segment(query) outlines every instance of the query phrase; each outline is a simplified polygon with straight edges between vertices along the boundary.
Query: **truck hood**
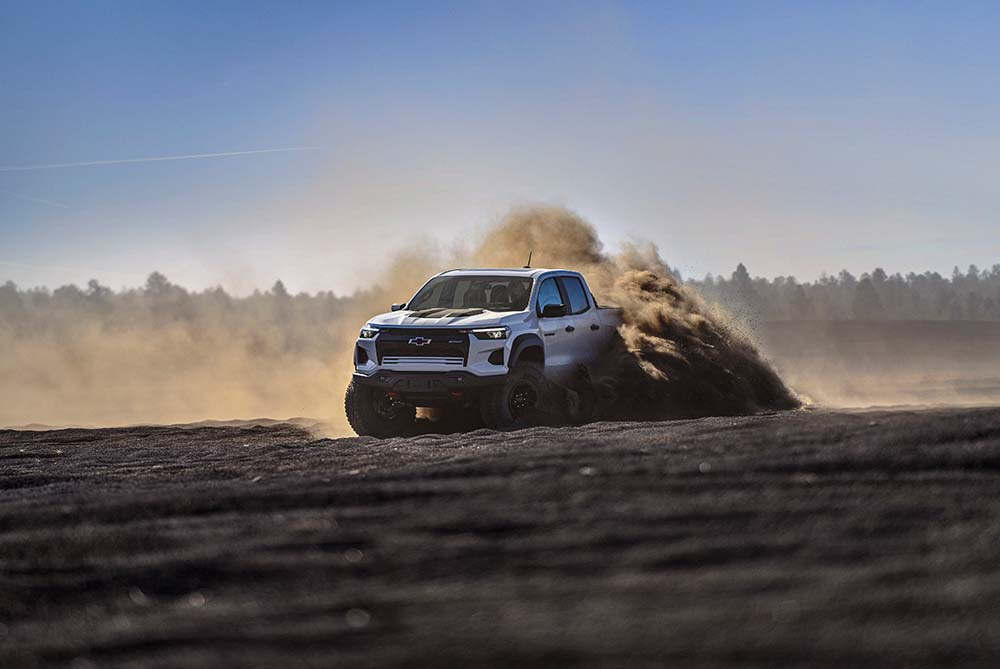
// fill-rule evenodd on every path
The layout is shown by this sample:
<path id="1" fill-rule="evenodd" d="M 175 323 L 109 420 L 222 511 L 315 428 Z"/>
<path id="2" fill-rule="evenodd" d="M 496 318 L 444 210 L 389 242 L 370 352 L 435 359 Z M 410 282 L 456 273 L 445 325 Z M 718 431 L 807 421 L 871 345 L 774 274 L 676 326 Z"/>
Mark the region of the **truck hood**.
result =
<path id="1" fill-rule="evenodd" d="M 527 316 L 526 312 L 495 312 L 479 309 L 428 309 L 419 311 L 401 311 L 384 313 L 370 319 L 369 324 L 376 327 L 383 326 L 412 327 L 417 328 L 434 327 L 477 328 L 507 325 L 524 321 Z"/>

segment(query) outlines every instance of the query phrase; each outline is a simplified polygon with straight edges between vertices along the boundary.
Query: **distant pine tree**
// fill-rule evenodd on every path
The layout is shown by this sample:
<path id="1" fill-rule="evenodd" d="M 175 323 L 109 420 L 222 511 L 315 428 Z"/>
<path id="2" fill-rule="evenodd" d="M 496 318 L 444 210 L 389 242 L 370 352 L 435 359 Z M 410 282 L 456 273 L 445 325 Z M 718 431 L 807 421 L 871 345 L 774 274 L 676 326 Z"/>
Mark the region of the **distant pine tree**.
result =
<path id="1" fill-rule="evenodd" d="M 855 320 L 876 320 L 883 319 L 885 315 L 881 301 L 871 279 L 866 277 L 861 280 L 857 285 L 852 303 L 852 315 Z"/>

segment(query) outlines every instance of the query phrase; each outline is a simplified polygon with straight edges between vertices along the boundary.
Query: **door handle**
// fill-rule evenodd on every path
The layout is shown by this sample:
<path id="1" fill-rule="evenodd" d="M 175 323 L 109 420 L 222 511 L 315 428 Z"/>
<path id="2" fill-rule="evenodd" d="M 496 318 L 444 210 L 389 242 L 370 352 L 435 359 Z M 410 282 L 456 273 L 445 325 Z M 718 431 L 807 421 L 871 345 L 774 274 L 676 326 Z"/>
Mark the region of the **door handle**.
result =
<path id="1" fill-rule="evenodd" d="M 567 325 L 565 329 L 566 332 L 573 332 L 575 329 L 575 327 L 571 325 Z"/>
<path id="2" fill-rule="evenodd" d="M 590 327 L 591 330 L 595 331 L 600 329 L 600 325 L 596 324 L 591 324 Z"/>

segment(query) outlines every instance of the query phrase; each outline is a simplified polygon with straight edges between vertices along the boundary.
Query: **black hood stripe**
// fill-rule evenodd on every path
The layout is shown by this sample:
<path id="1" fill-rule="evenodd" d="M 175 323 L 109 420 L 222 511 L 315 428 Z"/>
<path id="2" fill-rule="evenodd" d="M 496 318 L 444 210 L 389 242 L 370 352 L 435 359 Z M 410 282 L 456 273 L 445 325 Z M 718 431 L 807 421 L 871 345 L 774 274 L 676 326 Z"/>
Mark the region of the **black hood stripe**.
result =
<path id="1" fill-rule="evenodd" d="M 408 317 L 417 318 L 457 318 L 478 315 L 484 313 L 484 309 L 457 309 L 435 308 L 410 313 Z"/>

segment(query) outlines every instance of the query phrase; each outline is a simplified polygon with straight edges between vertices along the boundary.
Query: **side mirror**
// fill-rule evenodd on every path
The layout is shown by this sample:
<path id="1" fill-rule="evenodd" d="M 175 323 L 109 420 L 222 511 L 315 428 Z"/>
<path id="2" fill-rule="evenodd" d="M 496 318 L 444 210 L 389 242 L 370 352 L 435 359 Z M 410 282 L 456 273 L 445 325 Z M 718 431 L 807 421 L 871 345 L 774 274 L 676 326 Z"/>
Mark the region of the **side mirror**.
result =
<path id="1" fill-rule="evenodd" d="M 556 318 L 565 316 L 567 311 L 565 305 L 559 304 L 548 304 L 543 307 L 541 315 L 544 318 Z"/>
<path id="2" fill-rule="evenodd" d="M 393 303 L 390 308 L 390 310 L 394 312 L 397 311 L 404 309 L 406 305 L 406 303 Z"/>

